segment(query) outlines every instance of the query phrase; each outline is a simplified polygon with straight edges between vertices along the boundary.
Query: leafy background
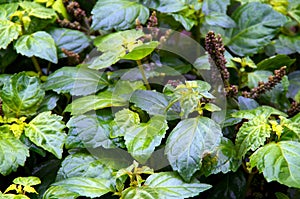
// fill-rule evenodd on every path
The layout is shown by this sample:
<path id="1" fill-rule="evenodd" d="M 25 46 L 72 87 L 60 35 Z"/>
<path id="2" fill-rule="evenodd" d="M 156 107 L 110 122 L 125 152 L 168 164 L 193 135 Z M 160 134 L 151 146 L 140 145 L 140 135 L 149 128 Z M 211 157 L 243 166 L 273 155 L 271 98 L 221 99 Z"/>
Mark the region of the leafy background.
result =
<path id="1" fill-rule="evenodd" d="M 300 194 L 300 157 L 300 74 L 299 70 L 300 36 L 300 5 L 298 0 L 115 0 L 64 1 L 60 0 L 8 1 L 0 0 L 0 96 L 1 100 L 0 135 L 0 198 L 168 198 L 298 198 Z M 189 37 L 206 47 L 206 52 L 192 65 L 179 56 L 158 50 L 167 41 L 176 42 L 171 36 L 173 29 Z M 201 77 L 198 70 L 209 70 L 212 60 L 216 64 L 223 80 L 226 96 L 226 109 L 217 106 L 211 85 Z M 168 161 L 168 166 L 155 170 L 142 164 L 150 165 L 152 154 L 164 149 L 164 161 Z M 131 156 L 121 155 L 119 159 L 111 158 L 108 150 L 127 151 Z M 213 112 L 226 114 L 225 120 L 221 123 L 210 118 Z M 106 153 L 98 158 L 90 154 L 91 150 L 100 148 Z M 176 80 L 157 85 L 150 83 L 155 78 Z M 130 74 L 131 79 L 122 79 L 124 74 Z M 176 79 L 180 73 L 187 81 Z M 170 31 L 161 32 L 160 27 Z"/>

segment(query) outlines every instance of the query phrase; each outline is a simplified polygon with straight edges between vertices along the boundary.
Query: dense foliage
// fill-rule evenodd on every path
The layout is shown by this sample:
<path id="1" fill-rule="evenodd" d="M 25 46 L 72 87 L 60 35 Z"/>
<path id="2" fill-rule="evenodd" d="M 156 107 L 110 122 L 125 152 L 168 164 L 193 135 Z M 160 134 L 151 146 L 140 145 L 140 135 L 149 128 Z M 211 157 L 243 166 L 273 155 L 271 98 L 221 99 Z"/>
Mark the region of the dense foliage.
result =
<path id="1" fill-rule="evenodd" d="M 298 0 L 97 0 L 36 0 L 32 1 L 0 0 L 0 97 L 1 101 L 0 118 L 0 198 L 41 198 L 46 199 L 63 198 L 67 199 L 78 198 L 166 199 L 195 198 L 278 198 L 300 198 L 300 4 Z"/>

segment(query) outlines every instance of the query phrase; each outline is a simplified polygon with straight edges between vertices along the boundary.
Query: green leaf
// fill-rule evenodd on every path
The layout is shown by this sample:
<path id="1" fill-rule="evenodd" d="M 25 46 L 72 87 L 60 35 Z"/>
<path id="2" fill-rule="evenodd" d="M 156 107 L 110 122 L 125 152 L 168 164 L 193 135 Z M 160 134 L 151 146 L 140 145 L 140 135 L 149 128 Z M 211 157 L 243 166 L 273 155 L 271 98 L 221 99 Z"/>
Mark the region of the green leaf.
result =
<path id="1" fill-rule="evenodd" d="M 90 197 L 92 198 L 99 197 L 111 191 L 111 183 L 109 180 L 105 179 L 90 178 L 84 177 L 73 177 L 55 183 L 50 186 L 57 186 L 67 191 L 67 193 L 73 193 L 82 196 Z M 56 192 L 52 193 L 51 192 L 52 198 L 55 197 L 55 193 Z M 50 194 L 49 191 L 47 194 Z"/>
<path id="2" fill-rule="evenodd" d="M 42 85 L 45 90 L 53 90 L 58 93 L 69 93 L 72 95 L 79 96 L 93 94 L 109 85 L 109 82 L 102 77 L 102 73 L 97 70 L 90 69 L 86 68 L 70 67 L 64 67 L 57 70 L 48 77 L 46 82 Z"/>
<path id="3" fill-rule="evenodd" d="M 11 42 L 19 37 L 20 34 L 21 36 L 22 29 L 21 25 L 17 24 L 7 20 L 0 20 L 0 49 L 6 49 L 7 47 Z"/>
<path id="4" fill-rule="evenodd" d="M 284 113 L 278 110 L 268 106 L 260 106 L 256 108 L 251 110 L 243 110 L 232 113 L 232 117 L 248 119 L 249 120 L 253 119 L 259 116 L 262 116 L 263 120 L 263 121 L 267 122 L 266 121 L 270 116 L 271 115 L 279 115 L 285 117 L 287 117 L 288 116 Z"/>
<path id="5" fill-rule="evenodd" d="M 287 54 L 300 53 L 300 36 L 289 36 L 281 34 L 278 38 L 279 39 L 275 40 L 275 45 L 276 53 L 281 54 Z"/>
<path id="6" fill-rule="evenodd" d="M 58 55 L 61 59 L 63 57 L 67 57 L 62 51 L 62 49 L 67 49 L 65 50 L 71 51 L 75 53 L 79 53 L 81 52 L 90 45 L 90 39 L 83 33 L 79 31 L 63 28 L 51 28 L 48 32 L 52 37 L 53 38 L 58 49 Z"/>
<path id="7" fill-rule="evenodd" d="M 116 95 L 122 98 L 127 101 L 130 99 L 134 91 L 139 90 L 146 90 L 146 87 L 144 86 L 144 82 L 140 81 L 126 80 L 119 80 L 115 86 L 114 89 L 113 95 Z"/>
<path id="8" fill-rule="evenodd" d="M 292 59 L 288 56 L 286 55 L 282 55 L 278 54 L 280 55 L 276 55 L 263 60 L 257 64 L 257 69 L 260 70 L 269 70 L 274 71 L 272 70 L 278 69 L 283 66 L 287 66 L 288 67 L 292 65 L 296 60 L 297 59 Z"/>
<path id="9" fill-rule="evenodd" d="M 57 53 L 55 43 L 52 37 L 47 33 L 43 31 L 39 31 L 29 35 L 24 35 L 20 37 L 17 41 L 14 46 L 15 47 L 17 52 L 28 57 L 30 57 L 35 56 L 40 58 L 45 59 L 51 62 L 56 63 L 58 62 L 57 55 Z"/>
<path id="10" fill-rule="evenodd" d="M 8 82 L 6 82 L 3 88 L 0 93 L 1 97 L 3 101 L 3 105 L 7 111 L 4 113 L 9 114 L 14 113 L 18 116 L 26 115 L 30 115 L 35 113 L 39 105 L 42 101 L 44 97 L 45 93 L 41 88 L 38 77 L 30 77 L 25 74 L 25 72 L 21 72 L 12 76 Z"/>
<path id="11" fill-rule="evenodd" d="M 179 0 L 175 0 L 171 1 L 167 0 L 160 0 L 156 2 L 158 3 L 154 2 L 148 6 L 150 7 L 159 11 L 159 12 L 166 13 L 172 13 L 177 12 L 183 10 L 188 7 L 185 5 L 185 1 Z"/>
<path id="12" fill-rule="evenodd" d="M 211 68 L 209 61 L 209 56 L 210 55 L 206 54 L 204 55 L 203 55 L 197 58 L 194 63 L 193 65 L 196 69 L 201 70 L 210 70 L 210 66 Z"/>
<path id="13" fill-rule="evenodd" d="M 224 13 L 211 12 L 209 15 L 205 16 L 205 23 L 206 23 L 211 26 L 217 26 L 225 28 L 234 28 L 236 25 L 235 21 L 232 20 L 229 16 Z"/>
<path id="14" fill-rule="evenodd" d="M 25 186 L 32 186 L 36 185 L 41 184 L 41 180 L 37 177 L 33 176 L 28 176 L 30 177 L 19 177 L 14 179 L 13 182 L 15 184 L 19 184 Z"/>
<path id="15" fill-rule="evenodd" d="M 1 4 L 0 5 L 0 10 L 2 9 L 0 16 L 0 20 L 9 19 L 10 16 L 17 11 L 18 7 L 19 7 L 18 3 L 14 3 L 10 1 L 9 3 Z"/>
<path id="16" fill-rule="evenodd" d="M 145 43 L 136 47 L 130 52 L 121 58 L 123 59 L 136 60 L 140 60 L 144 58 L 153 52 L 155 49 L 159 44 L 159 42 L 155 41 L 150 41 L 152 42 Z"/>
<path id="17" fill-rule="evenodd" d="M 113 130 L 111 133 L 110 137 L 115 138 L 124 136 L 129 130 L 131 128 L 134 126 L 138 125 L 140 123 L 140 119 L 138 114 L 128 109 L 124 109 L 119 111 L 115 114 L 114 124 L 113 126 Z"/>
<path id="18" fill-rule="evenodd" d="M 266 118 L 261 115 L 254 118 L 248 122 L 244 122 L 242 126 L 240 128 L 237 134 L 236 139 L 235 141 L 238 152 L 238 156 L 239 158 L 243 158 L 248 151 L 250 150 L 254 151 L 265 143 L 266 139 L 270 137 L 272 130 L 271 132 L 271 127 L 266 122 Z"/>
<path id="19" fill-rule="evenodd" d="M 240 110 L 248 110 L 255 109 L 255 108 L 259 107 L 259 105 L 254 99 L 242 97 L 243 96 L 239 96 L 238 98 L 238 102 L 239 104 Z"/>
<path id="20" fill-rule="evenodd" d="M 50 111 L 46 112 L 43 112 L 36 116 L 34 119 L 29 122 L 28 126 L 25 127 L 25 134 L 33 143 L 49 152 L 53 154 L 58 158 L 60 159 L 62 158 L 63 146 L 67 135 L 62 131 L 64 130 L 65 126 L 62 121 L 62 117 L 51 113 Z"/>
<path id="21" fill-rule="evenodd" d="M 138 161 L 141 163 L 145 163 L 150 157 L 153 152 L 154 152 L 155 148 L 155 147 L 159 146 L 166 133 L 168 126 L 164 116 L 161 116 L 157 115 L 153 117 L 146 123 L 142 123 L 139 125 L 134 126 L 128 130 L 125 134 L 124 138 L 125 140 L 125 144 L 127 148 L 129 153 Z"/>
<path id="22" fill-rule="evenodd" d="M 29 157 L 29 151 L 27 147 L 10 132 L 9 127 L 10 126 L 2 125 L 0 128 L 0 173 L 5 176 L 9 174 L 13 171 L 16 171 L 19 165 L 24 166 L 27 157 Z"/>
<path id="23" fill-rule="evenodd" d="M 182 24 L 185 29 L 185 30 L 190 31 L 192 27 L 196 24 L 196 21 L 192 19 L 186 17 L 180 14 L 171 14 L 171 15 L 174 19 Z"/>
<path id="24" fill-rule="evenodd" d="M 220 172 L 225 173 L 232 171 L 235 172 L 239 167 L 241 163 L 237 157 L 237 152 L 234 145 L 231 140 L 227 139 L 228 138 L 223 137 L 220 144 L 217 148 L 215 152 L 204 157 L 203 162 L 201 169 L 204 173 L 206 177 L 212 174 L 216 174 Z"/>
<path id="25" fill-rule="evenodd" d="M 28 14 L 30 16 L 32 16 L 43 19 L 48 19 L 55 18 L 56 16 L 56 14 L 54 10 L 49 8 L 45 8 L 45 7 L 37 3 L 33 2 L 24 1 L 19 3 L 20 7 L 24 9 Z"/>
<path id="26" fill-rule="evenodd" d="M 259 81 L 268 82 L 268 77 L 274 74 L 270 71 L 257 70 L 257 71 L 252 72 L 248 73 L 248 79 L 247 86 L 252 89 L 253 88 L 258 86 L 258 83 Z"/>
<path id="27" fill-rule="evenodd" d="M 81 177 L 98 178 L 110 180 L 112 177 L 112 170 L 106 166 L 103 162 L 99 161 L 98 159 L 91 155 L 86 153 L 75 153 L 66 157 L 62 163 L 60 168 L 57 174 L 56 181 L 60 181 L 64 179 L 75 177 Z"/>
<path id="28" fill-rule="evenodd" d="M 289 97 L 295 99 L 295 98 L 297 94 L 300 90 L 300 72 L 299 70 L 288 74 L 289 85 L 288 90 L 287 97 Z"/>
<path id="29" fill-rule="evenodd" d="M 145 23 L 149 16 L 149 9 L 141 4 L 133 1 L 127 0 L 102 0 L 97 2 L 92 11 L 92 29 L 97 30 L 110 30 L 114 29 L 119 30 L 123 30 L 131 28 L 136 24 L 136 18 L 143 24 Z"/>
<path id="30" fill-rule="evenodd" d="M 238 170 L 237 172 L 231 172 L 225 175 L 223 175 L 213 187 L 210 191 L 207 197 L 207 198 L 212 199 L 230 199 L 228 198 L 235 199 L 245 198 L 246 186 L 246 180 L 245 175 L 242 171 Z"/>
<path id="31" fill-rule="evenodd" d="M 145 35 L 144 34 L 143 32 L 138 30 L 127 30 L 125 31 L 121 31 L 98 37 L 94 40 L 94 44 L 97 48 L 99 51 L 103 52 L 100 56 L 94 57 L 90 59 L 87 63 L 89 68 L 96 69 L 102 69 L 110 66 L 118 61 L 124 56 L 128 53 L 132 51 L 136 46 L 142 45 L 141 41 L 139 42 L 136 40 Z"/>
<path id="32" fill-rule="evenodd" d="M 165 112 L 166 108 L 168 105 L 168 101 L 165 96 L 161 93 L 147 90 L 136 90 L 132 95 L 130 99 L 130 102 L 134 103 L 135 105 L 143 110 L 145 110 L 148 114 L 153 115 L 163 115 L 167 114 Z"/>
<path id="33" fill-rule="evenodd" d="M 115 145 L 113 144 L 112 140 L 109 139 L 110 130 L 107 125 L 106 125 L 98 119 L 96 115 L 78 115 L 80 116 L 75 116 L 71 118 L 67 124 L 67 126 L 73 133 L 71 134 L 76 134 L 77 138 L 83 143 L 86 148 L 96 148 L 100 146 L 104 147 L 105 148 L 114 148 Z"/>
<path id="34" fill-rule="evenodd" d="M 65 188 L 61 186 L 53 186 L 49 188 L 48 188 L 43 195 L 43 199 L 57 199 L 61 198 L 66 199 L 74 199 L 80 196 L 80 194 L 69 191 Z"/>
<path id="35" fill-rule="evenodd" d="M 195 172 L 199 170 L 201 166 L 201 161 L 204 155 L 214 151 L 221 141 L 222 134 L 220 126 L 210 119 L 205 117 L 200 117 L 195 118 L 191 118 L 180 121 L 177 125 L 172 131 L 167 140 L 165 152 L 171 165 L 174 171 L 178 171 L 180 175 L 185 179 L 183 180 L 189 181 Z"/>
<path id="36" fill-rule="evenodd" d="M 115 107 L 122 106 L 126 105 L 126 102 L 121 98 L 117 96 L 113 96 L 111 92 L 109 91 L 105 91 L 95 95 L 86 96 L 75 100 L 70 104 L 66 107 L 65 112 L 71 112 L 72 115 L 80 115 L 92 110 L 96 110 L 111 107 Z"/>
<path id="37" fill-rule="evenodd" d="M 288 196 L 280 192 L 275 192 L 276 198 L 279 199 L 290 199 Z"/>
<path id="38" fill-rule="evenodd" d="M 122 199 L 141 199 L 139 198 L 148 199 L 183 199 L 188 197 L 192 197 L 198 195 L 199 193 L 211 188 L 211 185 L 200 183 L 199 181 L 195 180 L 189 183 L 185 183 L 176 173 L 172 172 L 160 172 L 162 173 L 151 174 L 147 179 L 144 186 L 138 187 L 133 187 L 125 189 L 122 193 Z"/>
<path id="39" fill-rule="evenodd" d="M 57 0 L 53 3 L 52 7 L 55 11 L 61 14 L 65 19 L 69 19 L 68 12 L 67 14 L 67 9 L 65 7 L 63 3 L 63 0 Z"/>
<path id="40" fill-rule="evenodd" d="M 263 172 L 265 178 L 268 182 L 276 180 L 280 183 L 290 187 L 300 188 L 300 173 L 298 172 L 300 168 L 300 143 L 293 141 L 281 141 L 277 143 L 272 142 L 266 145 L 258 150 L 250 156 L 250 161 L 251 167 L 257 167 L 260 172 Z"/>
<path id="41" fill-rule="evenodd" d="M 259 49 L 270 43 L 270 41 L 275 35 L 279 27 L 283 25 L 286 21 L 286 17 L 272 9 L 272 7 L 268 5 L 256 2 L 252 2 L 241 6 L 235 10 L 231 17 L 236 23 L 238 27 L 228 30 L 226 35 L 231 38 L 227 43 L 227 45 L 231 51 L 240 56 L 249 55 L 257 53 Z"/>
<path id="42" fill-rule="evenodd" d="M 38 112 L 40 113 L 46 111 L 50 111 L 54 109 L 57 105 L 57 103 L 60 97 L 58 94 L 54 93 L 50 92 L 52 93 L 47 93 L 46 96 L 45 96 L 43 101 L 40 105 L 37 111 Z"/>
<path id="43" fill-rule="evenodd" d="M 230 0 L 217 0 L 219 1 L 211 0 L 203 0 L 202 8 L 202 12 L 206 15 L 208 15 L 213 12 L 224 14 L 226 14 L 227 8 L 227 6 L 230 4 Z"/>

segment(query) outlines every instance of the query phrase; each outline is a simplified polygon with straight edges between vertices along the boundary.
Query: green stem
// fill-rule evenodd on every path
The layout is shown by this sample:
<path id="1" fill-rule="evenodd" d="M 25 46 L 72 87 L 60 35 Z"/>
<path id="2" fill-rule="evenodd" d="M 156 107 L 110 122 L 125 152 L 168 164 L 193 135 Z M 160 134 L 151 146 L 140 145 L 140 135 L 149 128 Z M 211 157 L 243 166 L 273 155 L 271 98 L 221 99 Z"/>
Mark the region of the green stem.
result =
<path id="1" fill-rule="evenodd" d="M 42 75 L 42 71 L 40 66 L 35 56 L 32 56 L 31 58 L 33 63 L 36 70 L 39 74 L 40 75 Z"/>
<path id="2" fill-rule="evenodd" d="M 146 86 L 147 90 L 151 90 L 150 84 L 149 83 L 146 77 L 145 72 L 143 66 L 141 62 L 141 60 L 138 60 L 136 61 L 139 69 L 142 75 L 143 80 Z"/>

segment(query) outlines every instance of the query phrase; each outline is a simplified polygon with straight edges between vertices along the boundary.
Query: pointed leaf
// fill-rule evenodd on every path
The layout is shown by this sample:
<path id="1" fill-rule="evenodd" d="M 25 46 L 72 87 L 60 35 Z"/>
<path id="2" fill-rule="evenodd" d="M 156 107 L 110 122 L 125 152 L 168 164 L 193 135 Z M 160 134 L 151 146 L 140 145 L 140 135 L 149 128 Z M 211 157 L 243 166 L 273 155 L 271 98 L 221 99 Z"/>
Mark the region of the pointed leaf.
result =
<path id="1" fill-rule="evenodd" d="M 275 35 L 279 27 L 283 25 L 286 21 L 286 17 L 272 9 L 272 7 L 268 5 L 256 2 L 245 4 L 236 9 L 232 15 L 232 19 L 236 22 L 237 26 L 236 28 L 230 29 L 227 31 L 227 35 L 230 37 L 230 41 L 227 44 L 231 51 L 240 56 L 246 55 L 250 55 L 256 53 L 261 48 L 268 44 Z M 253 13 L 257 13 L 254 16 Z"/>
<path id="2" fill-rule="evenodd" d="M 18 38 L 22 31 L 22 29 L 21 25 L 17 24 L 7 20 L 0 20 L 0 49 L 6 49 L 9 44 L 14 40 Z"/>
<path id="3" fill-rule="evenodd" d="M 26 158 L 29 157 L 29 151 L 26 145 L 25 145 L 13 135 L 10 131 L 8 126 L 1 126 L 0 129 L 0 173 L 3 175 L 7 175 L 13 171 L 16 171 L 19 165 L 24 166 Z"/>
<path id="4" fill-rule="evenodd" d="M 260 172 L 263 172 L 264 176 L 268 182 L 276 180 L 280 183 L 290 187 L 300 188 L 300 173 L 298 172 L 300 168 L 300 143 L 293 141 L 281 141 L 277 143 L 273 142 L 264 146 L 259 149 L 253 154 L 250 157 L 250 161 L 251 167 L 257 167 Z"/>
<path id="5" fill-rule="evenodd" d="M 38 77 L 29 77 L 24 72 L 17 74 L 13 75 L 8 82 L 6 82 L 3 88 L 0 93 L 1 97 L 3 101 L 3 107 L 4 105 L 8 113 L 14 112 L 18 116 L 34 114 L 36 111 L 39 105 L 42 101 L 44 97 L 45 93 L 42 89 Z"/>
<path id="6" fill-rule="evenodd" d="M 131 28 L 135 25 L 137 18 L 143 25 L 149 17 L 149 12 L 148 8 L 136 2 L 128 0 L 102 0 L 97 2 L 93 9 L 91 13 L 93 14 L 92 19 L 92 29 L 97 30 L 110 30 L 114 29 L 119 30 L 123 30 Z"/>
<path id="7" fill-rule="evenodd" d="M 219 144 L 221 140 L 222 134 L 220 126 L 210 119 L 205 117 L 198 117 L 196 118 L 191 118 L 183 120 L 177 124 L 177 125 L 172 131 L 167 140 L 165 152 L 171 165 L 174 171 L 178 171 L 183 178 L 187 181 L 189 181 L 195 172 L 199 170 L 201 166 L 201 161 L 203 157 L 206 153 L 212 153 Z"/>
<path id="8" fill-rule="evenodd" d="M 112 140 L 109 139 L 110 129 L 107 124 L 101 123 L 99 119 L 98 119 L 96 115 L 78 115 L 80 116 L 75 116 L 71 118 L 67 124 L 68 128 L 73 132 L 84 145 L 87 148 L 96 148 L 100 146 L 104 147 L 105 148 L 114 148 L 115 145 L 113 144 Z"/>
<path id="9" fill-rule="evenodd" d="M 51 62 L 56 63 L 58 62 L 57 53 L 55 43 L 52 37 L 47 33 L 43 31 L 39 31 L 29 35 L 24 35 L 20 37 L 17 41 L 14 46 L 15 47 L 17 52 L 25 56 L 30 57 L 35 56 L 40 58 L 45 59 Z"/>
<path id="10" fill-rule="evenodd" d="M 65 126 L 62 121 L 62 117 L 51 113 L 50 111 L 46 112 L 43 112 L 38 115 L 32 120 L 30 122 L 25 128 L 25 135 L 35 144 L 40 147 L 53 154 L 58 158 L 60 159 L 62 157 L 63 147 L 64 142 L 67 135 L 62 131 L 65 127 Z"/>
<path id="11" fill-rule="evenodd" d="M 270 137 L 271 133 L 271 126 L 266 123 L 266 119 L 262 116 L 257 116 L 257 117 L 253 119 L 248 122 L 243 123 L 243 124 L 240 128 L 237 134 L 235 142 L 238 150 L 238 157 L 240 158 L 244 157 L 246 153 L 250 150 L 254 151 L 265 143 L 266 139 Z"/>
<path id="12" fill-rule="evenodd" d="M 230 4 L 230 0 L 217 0 L 219 1 L 211 0 L 203 0 L 202 10 L 205 15 L 208 15 L 213 12 L 216 12 L 225 14 L 227 10 L 227 6 Z"/>
<path id="13" fill-rule="evenodd" d="M 248 73 L 248 77 L 247 86 L 252 89 L 253 88 L 258 86 L 258 83 L 259 81 L 266 82 L 268 81 L 268 77 L 272 75 L 273 75 L 273 73 L 269 71 L 258 70 L 253 72 Z"/>
<path id="14" fill-rule="evenodd" d="M 72 115 L 78 115 L 83 114 L 91 110 L 96 110 L 111 107 L 115 107 L 122 106 L 126 105 L 126 102 L 121 98 L 117 96 L 112 96 L 112 92 L 106 91 L 100 93 L 96 95 L 93 95 L 82 97 L 73 101 L 72 103 L 67 106 L 65 112 L 71 112 Z"/>
<path id="15" fill-rule="evenodd" d="M 124 137 L 125 141 L 125 144 L 127 148 L 129 153 L 138 161 L 144 164 L 154 151 L 156 146 L 159 146 L 161 142 L 165 135 L 166 131 L 168 128 L 168 126 L 164 116 L 161 116 L 157 115 L 153 117 L 146 123 L 141 123 L 140 125 L 134 126 L 129 130 L 126 133 Z"/>
<path id="16" fill-rule="evenodd" d="M 180 11 L 188 7 L 185 5 L 185 1 L 179 0 L 175 0 L 171 1 L 167 0 L 160 0 L 158 1 L 154 1 L 150 3 L 149 7 L 150 7 L 159 11 L 159 12 L 166 13 L 172 13 Z"/>
<path id="17" fill-rule="evenodd" d="M 222 13 L 213 12 L 206 16 L 205 17 L 205 23 L 206 23 L 211 26 L 217 26 L 225 28 L 232 28 L 236 27 L 236 23 L 227 15 Z"/>
<path id="18" fill-rule="evenodd" d="M 174 19 L 182 24 L 185 29 L 185 30 L 190 31 L 192 27 L 196 24 L 196 21 L 192 19 L 186 17 L 181 14 L 171 14 L 171 15 Z"/>
<path id="19" fill-rule="evenodd" d="M 136 90 L 132 95 L 130 99 L 130 102 L 134 103 L 135 105 L 143 110 L 145 110 L 148 114 L 153 115 L 163 115 L 167 114 L 165 112 L 166 108 L 168 105 L 168 101 L 165 96 L 161 93 L 147 90 Z"/>
<path id="20" fill-rule="evenodd" d="M 161 173 L 156 173 L 149 176 L 145 182 L 145 186 L 148 186 L 154 189 L 159 193 L 160 199 L 164 198 L 165 199 L 181 199 L 195 196 L 199 194 L 199 193 L 211 188 L 211 185 L 201 183 L 197 180 L 194 179 L 189 183 L 184 182 L 180 176 L 174 172 L 159 172 Z"/>
<path id="21" fill-rule="evenodd" d="M 48 77 L 46 82 L 42 85 L 45 90 L 53 90 L 58 93 L 69 93 L 76 96 L 87 95 L 95 93 L 99 90 L 109 85 L 108 81 L 101 77 L 102 73 L 97 70 L 90 69 L 86 68 L 68 67 L 64 67 L 57 70 Z"/>
<path id="22" fill-rule="evenodd" d="M 84 33 L 77 30 L 73 30 L 64 28 L 51 28 L 48 32 L 53 38 L 58 49 L 58 55 L 60 58 L 63 57 L 68 57 L 60 50 L 63 48 L 69 51 L 71 51 L 75 53 L 79 53 L 81 52 L 90 45 L 90 40 Z"/>
<path id="23" fill-rule="evenodd" d="M 108 180 L 112 178 L 112 170 L 106 166 L 105 165 L 104 163 L 99 160 L 98 160 L 93 156 L 89 154 L 83 153 L 76 153 L 70 155 L 66 157 L 62 163 L 60 168 L 57 174 L 56 181 L 60 181 L 64 179 L 75 177 L 80 177 L 99 178 L 106 179 Z"/>

